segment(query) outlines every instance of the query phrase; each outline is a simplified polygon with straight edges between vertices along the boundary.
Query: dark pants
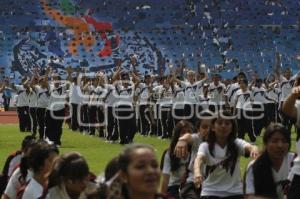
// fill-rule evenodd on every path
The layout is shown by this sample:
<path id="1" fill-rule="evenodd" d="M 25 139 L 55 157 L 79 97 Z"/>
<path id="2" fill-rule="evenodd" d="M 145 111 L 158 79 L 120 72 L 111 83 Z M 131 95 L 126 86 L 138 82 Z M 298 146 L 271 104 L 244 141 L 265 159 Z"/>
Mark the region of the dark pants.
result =
<path id="1" fill-rule="evenodd" d="M 7 111 L 9 110 L 10 101 L 11 97 L 9 97 L 3 96 L 3 98 L 4 102 L 3 100 L 4 110 Z"/>
<path id="2" fill-rule="evenodd" d="M 111 141 L 115 141 L 118 140 L 119 136 L 119 130 L 118 123 L 116 117 L 115 118 L 116 113 L 114 113 L 115 109 L 116 108 L 108 106 L 107 109 L 106 119 L 107 125 L 106 123 L 107 129 L 107 140 Z"/>
<path id="3" fill-rule="evenodd" d="M 265 107 L 265 113 L 266 117 L 265 122 L 265 127 L 266 127 L 272 122 L 277 122 L 278 120 L 277 121 L 278 115 L 278 108 L 276 103 L 267 103 Z"/>
<path id="4" fill-rule="evenodd" d="M 38 125 L 39 129 L 38 127 L 39 133 L 39 138 L 42 139 L 44 138 L 45 128 L 45 115 L 46 109 L 44 108 L 37 108 L 36 112 Z"/>
<path id="5" fill-rule="evenodd" d="M 295 122 L 296 121 L 292 118 L 288 116 L 281 110 L 280 109 L 280 114 L 282 122 L 281 120 L 281 122 L 289 131 L 290 133 L 291 131 L 292 126 Z M 281 102 L 281 107 L 283 106 L 283 102 Z"/>
<path id="6" fill-rule="evenodd" d="M 172 133 L 172 122 L 171 111 L 171 107 L 169 106 L 160 106 L 159 115 L 160 116 L 159 119 L 161 125 L 162 135 L 163 138 L 167 138 L 171 137 Z"/>
<path id="7" fill-rule="evenodd" d="M 251 142 L 255 142 L 256 140 L 256 136 L 255 138 L 253 127 L 251 118 L 252 114 L 252 112 L 251 111 L 247 111 L 243 109 L 237 109 L 237 113 L 236 111 L 237 116 L 238 132 L 238 138 L 244 139 L 245 135 L 246 131 L 247 132 Z M 244 116 L 248 115 L 247 116 L 247 117 Z"/>
<path id="8" fill-rule="evenodd" d="M 264 126 L 266 120 L 265 105 L 263 104 L 253 104 L 253 109 L 256 109 L 252 111 L 253 123 L 253 128 L 255 135 L 259 136 L 260 135 L 262 130 L 265 125 Z M 263 110 L 258 110 L 261 109 Z"/>
<path id="9" fill-rule="evenodd" d="M 133 141 L 133 140 L 136 130 L 135 118 L 134 111 L 133 107 L 126 105 L 121 105 L 117 107 L 117 112 L 119 128 L 120 138 L 120 144 L 127 144 Z"/>
<path id="10" fill-rule="evenodd" d="M 80 116 L 79 118 L 78 112 L 79 112 L 81 111 L 77 109 L 79 109 L 79 105 L 77 104 L 72 103 L 71 106 L 72 106 L 71 121 L 71 127 L 72 131 L 77 131 L 79 128 L 79 120 Z"/>
<path id="11" fill-rule="evenodd" d="M 30 107 L 29 109 L 31 124 L 31 131 L 33 136 L 35 137 L 37 132 L 37 114 L 36 112 L 37 108 L 35 107 Z"/>
<path id="12" fill-rule="evenodd" d="M 143 135 L 148 135 L 150 131 L 150 124 L 149 117 L 150 119 L 149 112 L 146 112 L 146 111 L 148 107 L 148 105 L 140 105 L 139 107 L 140 123 L 140 134 Z"/>
<path id="13" fill-rule="evenodd" d="M 287 199 L 299 199 L 300 197 L 300 176 L 298 175 L 294 175 L 293 179 L 291 183 L 291 184 L 287 197 Z"/>
<path id="14" fill-rule="evenodd" d="M 17 107 L 17 111 L 19 120 L 19 126 L 20 132 L 27 132 L 25 131 L 30 132 L 31 130 L 30 120 L 29 111 L 29 107 L 27 106 L 23 106 L 25 107 Z"/>
<path id="15" fill-rule="evenodd" d="M 105 121 L 104 106 L 98 106 L 97 109 L 97 119 L 99 126 L 98 130 L 99 132 L 99 137 L 104 138 L 108 136 L 105 136 L 104 131 L 105 125 Z"/>
<path id="16" fill-rule="evenodd" d="M 88 112 L 89 120 L 88 118 L 89 124 L 89 129 L 90 135 L 95 135 L 95 129 L 97 122 L 97 106 L 96 106 L 92 105 L 94 106 L 89 106 L 88 108 Z"/>
<path id="17" fill-rule="evenodd" d="M 179 196 L 179 188 L 180 186 L 175 185 L 173 186 L 169 186 L 167 189 L 167 195 L 171 198 L 177 199 L 181 198 Z"/>
<path id="18" fill-rule="evenodd" d="M 57 111 L 53 111 L 47 110 L 46 113 L 46 128 L 45 133 L 47 138 L 48 136 L 49 140 L 54 142 L 54 144 L 61 145 L 62 127 L 64 119 L 65 114 L 65 110 L 63 109 Z M 60 118 L 55 118 L 55 117 L 59 117 Z M 52 111 L 52 115 L 51 113 Z"/>
<path id="19" fill-rule="evenodd" d="M 81 118 L 80 122 L 81 120 L 82 125 L 80 124 L 79 123 L 80 127 L 80 131 L 84 131 L 89 132 L 89 121 L 88 106 L 87 104 L 83 104 L 80 109 L 80 114 L 81 112 L 80 116 Z"/>

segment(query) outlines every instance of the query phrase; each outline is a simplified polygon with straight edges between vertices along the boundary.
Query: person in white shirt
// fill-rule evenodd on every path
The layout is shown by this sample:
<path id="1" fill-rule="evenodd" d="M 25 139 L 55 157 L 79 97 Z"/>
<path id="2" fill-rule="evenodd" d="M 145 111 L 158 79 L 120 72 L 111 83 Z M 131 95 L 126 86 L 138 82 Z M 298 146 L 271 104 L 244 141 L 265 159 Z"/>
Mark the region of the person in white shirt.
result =
<path id="1" fill-rule="evenodd" d="M 183 90 L 183 101 L 178 101 L 178 106 L 180 109 L 180 105 L 184 105 L 182 110 L 183 112 L 178 119 L 186 119 L 192 123 L 195 123 L 196 115 L 196 106 L 199 102 L 200 89 L 204 84 L 207 79 L 207 77 L 199 81 L 196 81 L 196 76 L 194 71 L 191 70 L 187 72 L 187 81 L 182 81 L 176 78 L 174 74 L 174 79 L 173 79 Z"/>
<path id="2" fill-rule="evenodd" d="M 248 88 L 248 80 L 244 79 L 240 81 L 240 89 L 236 92 L 234 97 L 235 105 L 234 113 L 235 113 L 237 117 L 238 131 L 238 137 L 242 139 L 244 139 L 245 133 L 247 132 L 251 142 L 255 142 L 256 141 L 256 137 L 253 129 L 252 116 L 252 105 L 253 97 L 252 93 Z"/>
<path id="3" fill-rule="evenodd" d="M 85 76 L 83 79 L 82 92 L 83 93 L 81 106 L 80 109 L 80 131 L 88 134 L 90 133 L 89 122 L 89 116 L 88 107 L 90 99 L 90 95 L 94 88 L 93 84 L 96 85 L 96 79 L 91 79 Z"/>
<path id="4" fill-rule="evenodd" d="M 136 77 L 134 73 L 130 73 L 132 74 L 133 81 L 130 80 L 130 78 L 129 73 L 124 73 L 120 74 L 120 70 L 117 71 L 115 75 L 120 75 L 121 79 L 116 86 L 116 90 L 118 94 L 118 100 L 116 103 L 116 110 L 119 130 L 120 136 L 120 144 L 127 144 L 133 142 L 133 139 L 137 129 L 136 126 L 135 120 L 134 101 L 134 91 L 135 87 L 139 82 L 138 78 Z"/>
<path id="5" fill-rule="evenodd" d="M 13 89 L 17 91 L 18 96 L 17 103 L 17 110 L 19 121 L 19 126 L 20 132 L 30 132 L 31 130 L 30 124 L 29 107 L 29 94 L 30 90 L 29 83 L 29 79 L 28 77 L 24 77 L 22 80 L 22 85 L 13 85 Z"/>
<path id="6" fill-rule="evenodd" d="M 149 115 L 150 102 L 150 98 L 153 93 L 153 91 L 152 78 L 150 74 L 146 74 L 144 77 L 144 82 L 139 84 L 137 88 L 136 89 L 136 94 L 137 100 L 139 104 L 138 105 L 140 120 L 139 119 L 140 124 L 140 128 L 139 130 L 141 135 L 148 135 L 151 133 L 149 132 L 154 133 L 153 125 Z"/>
<path id="7" fill-rule="evenodd" d="M 168 195 L 175 198 L 179 198 L 179 189 L 184 179 L 186 173 L 188 162 L 189 164 L 190 150 L 186 157 L 179 158 L 174 154 L 174 150 L 178 141 L 178 139 L 182 136 L 186 134 L 192 134 L 193 132 L 193 127 L 191 123 L 187 121 L 183 120 L 182 120 L 175 126 L 172 137 L 171 142 L 169 147 L 164 153 L 161 160 L 162 164 L 161 166 L 162 172 L 162 180 L 161 193 L 165 195 Z"/>
<path id="8" fill-rule="evenodd" d="M 71 127 L 72 131 L 76 131 L 79 130 L 80 111 L 80 105 L 82 101 L 82 93 L 80 85 L 81 79 L 82 74 L 79 73 L 79 69 L 77 69 L 77 71 L 72 79 L 72 81 L 70 87 L 69 97 L 69 101 L 71 105 L 71 114 L 70 112 L 71 118 Z"/>
<path id="9" fill-rule="evenodd" d="M 38 98 L 35 88 L 35 86 L 38 84 L 39 78 L 38 76 L 33 76 L 30 84 L 29 101 L 29 112 L 31 123 L 31 131 L 33 136 L 35 137 L 37 132 L 37 124 L 38 126 L 37 120 L 37 116 L 36 112 L 37 108 L 37 96 Z"/>
<path id="10" fill-rule="evenodd" d="M 284 102 L 283 104 L 282 111 L 290 117 L 295 118 L 296 120 L 296 125 L 298 129 L 300 126 L 300 105 L 299 101 L 300 95 L 300 86 L 299 82 L 300 76 L 298 75 L 296 79 L 297 80 L 291 93 Z M 300 151 L 300 135 L 298 130 L 297 129 L 296 148 L 297 156 L 294 161 L 294 165 L 290 174 L 289 178 L 291 182 L 291 183 L 287 199 L 298 199 L 300 196 L 300 188 L 299 190 L 300 184 L 300 155 L 299 157 Z"/>
<path id="11" fill-rule="evenodd" d="M 265 197 L 270 198 L 284 199 L 285 197 L 288 184 L 288 176 L 292 166 L 292 162 L 296 154 L 288 152 L 291 146 L 290 134 L 286 128 L 282 124 L 278 123 L 273 123 L 269 125 L 264 133 L 263 138 L 264 151 L 262 153 L 257 159 L 250 162 L 247 168 L 245 179 L 245 193 L 248 197 L 252 195 Z"/>
<path id="12" fill-rule="evenodd" d="M 253 130 L 255 134 L 255 135 L 259 136 L 261 133 L 261 132 L 265 125 L 266 121 L 266 116 L 265 112 L 266 108 L 265 104 L 266 100 L 266 89 L 263 84 L 262 79 L 258 79 L 256 77 L 252 83 L 251 83 L 249 87 L 250 91 L 252 91 L 253 98 L 252 109 L 252 114 L 253 120 L 252 118 L 253 126 Z"/>
<path id="13" fill-rule="evenodd" d="M 211 83 L 210 84 L 208 90 L 209 93 L 208 94 L 210 97 L 210 101 L 209 110 L 213 112 L 226 108 L 224 107 L 225 103 L 224 95 L 225 89 L 225 85 L 219 81 L 221 81 L 221 76 L 218 74 L 214 74 L 212 78 L 213 82 Z"/>
<path id="14" fill-rule="evenodd" d="M 39 135 L 39 139 L 44 139 L 45 137 L 45 119 L 46 109 L 48 105 L 50 96 L 48 79 L 48 75 L 50 71 L 50 67 L 49 69 L 47 69 L 44 77 L 40 78 L 39 83 L 39 85 L 35 86 L 35 90 L 37 94 L 37 110 L 36 110 L 38 126 Z"/>
<path id="15" fill-rule="evenodd" d="M 266 85 L 266 109 L 265 107 L 266 113 L 265 111 L 266 117 L 266 126 L 267 126 L 272 122 L 278 122 L 278 118 L 279 116 L 278 112 L 279 94 L 280 90 L 277 88 L 277 84 L 273 82 L 267 82 Z"/>
<path id="16" fill-rule="evenodd" d="M 86 199 L 89 193 L 93 192 L 97 188 L 96 184 L 91 182 L 90 178 L 90 174 L 88 165 L 86 161 L 79 153 L 73 152 L 69 152 L 60 157 L 57 161 L 51 174 L 49 178 L 49 183 L 47 199 L 72 199 L 70 198 Z"/>
<path id="17" fill-rule="evenodd" d="M 173 99 L 174 93 L 174 86 L 172 82 L 172 76 L 168 76 L 163 78 L 163 84 L 155 88 L 158 94 L 157 107 L 158 105 L 158 115 L 157 119 L 159 120 L 161 128 L 161 133 L 162 139 L 171 137 L 173 129 L 173 120 L 171 112 Z"/>
<path id="18" fill-rule="evenodd" d="M 208 198 L 212 198 L 217 197 L 235 199 L 240 199 L 244 198 L 241 178 L 240 173 L 240 155 L 249 156 L 255 158 L 258 154 L 258 148 L 250 144 L 243 140 L 236 138 L 237 128 L 235 121 L 231 114 L 227 112 L 221 111 L 212 119 L 211 128 L 206 142 L 200 144 L 197 156 L 194 165 L 194 182 L 197 188 L 202 185 L 201 197 Z M 206 167 L 206 176 L 202 176 L 204 164 Z"/>
<path id="19" fill-rule="evenodd" d="M 59 146 L 61 145 L 62 127 L 65 116 L 66 96 L 66 91 L 69 86 L 69 85 L 71 78 L 72 68 L 68 66 L 67 71 L 67 82 L 63 83 L 61 79 L 57 74 L 53 75 L 53 83 L 50 87 L 50 96 L 49 101 L 46 112 L 46 116 L 45 123 L 46 127 L 45 132 L 45 136 L 51 141 L 55 144 Z"/>
<path id="20" fill-rule="evenodd" d="M 40 141 L 32 147 L 28 155 L 28 163 L 33 172 L 33 175 L 29 182 L 28 182 L 26 187 L 22 195 L 22 199 L 45 198 L 46 194 L 47 194 L 48 178 L 51 172 L 52 172 L 53 166 L 55 161 L 58 156 L 58 149 L 53 145 L 51 145 L 43 141 Z"/>

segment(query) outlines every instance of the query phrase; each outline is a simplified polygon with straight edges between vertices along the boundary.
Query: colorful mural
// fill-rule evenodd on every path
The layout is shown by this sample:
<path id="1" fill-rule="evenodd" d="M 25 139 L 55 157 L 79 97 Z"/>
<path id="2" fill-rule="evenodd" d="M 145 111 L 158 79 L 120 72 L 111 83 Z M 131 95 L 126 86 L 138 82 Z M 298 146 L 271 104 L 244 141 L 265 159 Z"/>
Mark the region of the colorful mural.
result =
<path id="1" fill-rule="evenodd" d="M 275 52 L 279 51 L 282 55 L 282 67 L 290 67 L 297 69 L 297 63 L 294 58 L 299 51 L 299 16 L 296 11 L 300 6 L 297 2 L 292 0 L 274 1 L 261 1 L 247 0 L 243 1 L 235 0 L 216 1 L 204 0 L 199 1 L 191 0 L 89 0 L 0 0 L 0 79 L 9 76 L 17 83 L 25 75 L 31 76 L 32 72 L 38 70 L 43 71 L 48 64 L 61 75 L 65 76 L 65 68 L 70 65 L 74 68 L 83 67 L 92 73 L 100 71 L 110 74 L 115 70 L 115 66 L 118 60 L 122 60 L 122 66 L 124 70 L 131 70 L 131 56 L 137 57 L 136 67 L 141 74 L 148 73 L 166 74 L 170 72 L 169 66 L 198 69 L 200 64 L 207 64 L 208 73 L 219 72 L 225 77 L 229 77 L 237 71 L 257 72 L 263 76 L 273 70 Z"/>

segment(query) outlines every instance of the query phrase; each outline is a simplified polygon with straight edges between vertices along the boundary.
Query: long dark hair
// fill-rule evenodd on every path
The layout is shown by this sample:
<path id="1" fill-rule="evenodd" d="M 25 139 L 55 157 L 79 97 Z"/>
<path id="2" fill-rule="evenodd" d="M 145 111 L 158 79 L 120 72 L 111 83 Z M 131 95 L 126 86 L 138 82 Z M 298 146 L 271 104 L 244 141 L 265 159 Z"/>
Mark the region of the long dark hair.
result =
<path id="1" fill-rule="evenodd" d="M 59 158 L 49 178 L 50 179 L 49 186 L 50 187 L 61 184 L 66 180 L 70 180 L 74 181 L 78 180 L 82 180 L 89 175 L 89 168 L 87 163 L 85 160 L 79 153 L 75 152 L 71 152 L 65 154 Z"/>
<path id="2" fill-rule="evenodd" d="M 276 185 L 273 178 L 272 169 L 272 163 L 268 153 L 266 149 L 263 152 L 256 160 L 253 164 L 253 171 L 254 181 L 255 195 L 274 198 L 278 198 L 276 190 Z M 283 125 L 276 123 L 271 123 L 267 128 L 264 134 L 263 139 L 263 143 L 265 147 L 271 138 L 275 133 L 279 133 L 283 135 L 290 147 L 291 145 L 290 133 L 288 131 Z"/>
<path id="3" fill-rule="evenodd" d="M 193 125 L 189 122 L 185 120 L 181 120 L 181 121 L 177 123 L 173 131 L 173 135 L 171 141 L 169 149 L 170 159 L 170 164 L 172 173 L 173 172 L 177 170 L 180 166 L 180 158 L 176 157 L 174 153 L 173 152 L 177 143 L 179 138 L 180 138 L 182 132 L 184 131 L 187 133 L 193 133 Z"/>
<path id="4" fill-rule="evenodd" d="M 234 142 L 236 138 L 237 131 L 237 127 L 235 119 L 232 115 L 232 114 L 226 111 L 219 111 L 215 118 L 212 121 L 212 127 L 218 119 L 222 119 L 229 120 L 232 124 L 232 130 L 227 140 L 227 147 L 226 154 L 227 158 L 224 162 L 223 165 L 226 170 L 226 171 L 230 171 L 230 174 L 233 175 L 233 174 L 238 156 L 238 150 L 236 145 Z M 214 147 L 216 142 L 216 139 L 215 132 L 210 129 L 207 140 L 208 145 L 211 156 L 215 157 L 214 151 Z"/>

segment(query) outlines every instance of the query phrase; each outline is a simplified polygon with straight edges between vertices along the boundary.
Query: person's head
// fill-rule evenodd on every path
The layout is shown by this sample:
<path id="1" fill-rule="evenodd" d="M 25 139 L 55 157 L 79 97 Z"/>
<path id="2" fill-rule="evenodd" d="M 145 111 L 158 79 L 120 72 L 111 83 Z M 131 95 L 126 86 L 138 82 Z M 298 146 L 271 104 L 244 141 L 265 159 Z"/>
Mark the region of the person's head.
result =
<path id="1" fill-rule="evenodd" d="M 151 84 L 152 79 L 150 74 L 146 74 L 144 77 L 144 83 L 147 85 Z"/>
<path id="2" fill-rule="evenodd" d="M 36 141 L 34 136 L 28 135 L 27 137 L 26 135 L 22 142 L 21 147 L 22 152 L 25 154 L 33 143 L 37 142 Z"/>
<path id="3" fill-rule="evenodd" d="M 291 71 L 292 73 L 291 68 L 286 68 L 284 71 L 284 77 L 289 80 L 291 76 Z"/>
<path id="4" fill-rule="evenodd" d="M 129 197 L 133 195 L 156 195 L 160 180 L 160 169 L 153 148 L 150 146 L 142 144 L 132 144 L 134 145 L 129 145 L 120 153 L 119 158 L 119 164 L 121 173 L 121 177 L 125 186 L 127 193 Z"/>
<path id="5" fill-rule="evenodd" d="M 120 169 L 119 166 L 119 157 L 117 157 L 119 156 L 115 157 L 111 160 L 109 162 L 106 166 L 104 173 L 105 182 L 106 181 L 107 181 L 111 179 L 111 178 L 115 176 L 115 175 L 119 170 Z"/>
<path id="6" fill-rule="evenodd" d="M 68 192 L 73 193 L 80 193 L 85 190 L 86 186 L 89 181 L 89 169 L 88 165 L 86 161 L 79 153 L 75 152 L 71 152 L 63 155 L 59 158 L 55 166 L 54 172 L 58 175 L 60 179 L 58 183 L 64 183 L 65 186 Z"/>
<path id="7" fill-rule="evenodd" d="M 222 77 L 218 74 L 214 74 L 212 78 L 213 82 L 216 84 L 220 82 L 221 78 Z"/>
<path id="8" fill-rule="evenodd" d="M 213 116 L 213 114 L 209 112 L 201 112 L 200 116 L 197 122 L 196 123 L 195 127 L 197 131 L 197 132 L 203 140 L 206 140 L 208 136 L 208 134 L 210 130 L 211 123 Z"/>
<path id="9" fill-rule="evenodd" d="M 264 133 L 263 138 L 264 149 L 267 154 L 268 152 L 268 156 L 272 159 L 282 160 L 284 157 L 288 152 L 290 148 L 291 144 L 290 132 L 281 124 L 277 123 L 271 123 L 266 129 Z"/>
<path id="10" fill-rule="evenodd" d="M 55 145 L 48 144 L 48 143 L 44 141 L 40 141 L 30 148 L 31 149 L 28 154 L 28 164 L 30 168 L 31 168 L 35 175 L 43 175 L 44 177 L 48 177 L 51 172 L 53 168 L 54 163 L 57 157 L 59 152 Z"/>
<path id="11" fill-rule="evenodd" d="M 240 88 L 243 90 L 247 90 L 248 85 L 248 81 L 245 79 L 241 79 L 239 82 Z"/>
<path id="12" fill-rule="evenodd" d="M 189 82 L 193 83 L 195 80 L 195 72 L 191 70 L 190 69 L 187 73 L 187 78 Z"/>
<path id="13" fill-rule="evenodd" d="M 59 87 L 59 86 L 61 82 L 61 77 L 57 74 L 53 76 L 54 87 L 57 87 L 55 88 Z"/>
<path id="14" fill-rule="evenodd" d="M 102 74 L 98 76 L 98 80 L 100 85 L 104 85 L 107 81 L 106 78 L 104 74 Z"/>
<path id="15" fill-rule="evenodd" d="M 222 144 L 221 142 L 225 143 L 227 147 L 227 149 L 226 153 L 228 157 L 224 163 L 224 166 L 232 175 L 235 168 L 236 161 L 238 156 L 237 147 L 234 142 L 236 138 L 237 128 L 237 127 L 234 116 L 233 117 L 231 113 L 224 111 L 219 111 L 212 120 L 211 127 L 209 132 L 207 141 L 209 146 L 209 150 L 210 154 L 214 157 L 215 156 L 214 151 L 215 143 Z"/>
<path id="16" fill-rule="evenodd" d="M 238 82 L 243 79 L 247 79 L 246 76 L 247 75 L 243 72 L 240 72 L 237 76 L 237 82 Z"/>
<path id="17" fill-rule="evenodd" d="M 257 79 L 256 82 L 256 87 L 260 88 L 261 87 L 263 82 L 262 79 Z"/>
<path id="18" fill-rule="evenodd" d="M 201 80 L 205 78 L 205 73 L 204 72 L 200 72 L 199 75 L 199 80 Z"/>

